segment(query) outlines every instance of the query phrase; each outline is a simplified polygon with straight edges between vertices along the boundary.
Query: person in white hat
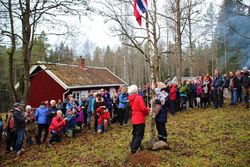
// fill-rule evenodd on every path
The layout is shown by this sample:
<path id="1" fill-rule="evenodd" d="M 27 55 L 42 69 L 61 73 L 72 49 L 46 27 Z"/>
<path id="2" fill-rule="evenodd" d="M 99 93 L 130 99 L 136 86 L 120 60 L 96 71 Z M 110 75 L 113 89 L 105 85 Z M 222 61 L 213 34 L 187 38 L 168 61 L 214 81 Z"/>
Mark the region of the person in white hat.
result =
<path id="1" fill-rule="evenodd" d="M 138 87 L 135 85 L 131 85 L 128 89 L 129 98 L 128 96 L 129 101 L 132 111 L 132 118 L 133 130 L 132 135 L 133 133 L 132 141 L 130 145 L 131 151 L 132 154 L 136 152 L 139 148 L 141 145 L 142 140 L 144 135 L 145 125 L 145 120 L 146 114 L 147 116 L 149 112 L 149 108 L 146 107 L 142 97 L 138 94 Z"/>

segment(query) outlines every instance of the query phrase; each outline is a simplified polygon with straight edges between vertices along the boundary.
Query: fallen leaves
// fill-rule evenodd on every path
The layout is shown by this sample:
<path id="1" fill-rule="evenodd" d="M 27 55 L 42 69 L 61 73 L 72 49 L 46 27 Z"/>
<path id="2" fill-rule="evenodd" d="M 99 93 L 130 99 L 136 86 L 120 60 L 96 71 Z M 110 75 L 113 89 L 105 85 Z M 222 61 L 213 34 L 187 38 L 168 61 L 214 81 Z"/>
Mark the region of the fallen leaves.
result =
<path id="1" fill-rule="evenodd" d="M 134 165 L 149 166 L 248 166 L 250 159 L 250 112 L 240 107 L 228 107 L 218 110 L 210 109 L 196 109 L 186 112 L 179 112 L 173 117 L 168 117 L 167 129 L 168 133 L 168 144 L 172 150 L 161 150 L 153 152 L 145 151 L 140 152 L 135 156 L 137 160 L 128 161 L 129 146 L 132 136 L 132 126 L 126 126 L 112 125 L 108 132 L 103 134 L 95 134 L 90 130 L 84 130 L 83 134 L 79 134 L 74 138 L 63 138 L 62 142 L 55 144 L 52 148 L 48 148 L 43 144 L 38 146 L 34 145 L 27 150 L 19 158 L 12 154 L 5 154 L 5 157 L 0 157 L 0 163 L 4 166 L 94 166 L 121 166 L 121 167 Z M 143 142 L 150 141 L 150 121 L 147 120 L 144 138 Z"/>

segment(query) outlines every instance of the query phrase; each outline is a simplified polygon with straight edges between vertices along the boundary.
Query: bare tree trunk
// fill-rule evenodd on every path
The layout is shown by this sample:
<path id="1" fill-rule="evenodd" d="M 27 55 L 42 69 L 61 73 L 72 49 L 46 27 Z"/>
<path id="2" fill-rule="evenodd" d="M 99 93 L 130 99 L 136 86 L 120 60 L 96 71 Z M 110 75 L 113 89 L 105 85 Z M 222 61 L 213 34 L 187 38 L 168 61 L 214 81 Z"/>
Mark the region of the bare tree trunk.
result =
<path id="1" fill-rule="evenodd" d="M 25 4 L 25 8 L 22 12 L 23 19 L 22 20 L 22 27 L 23 45 L 23 55 L 24 73 L 24 87 L 22 101 L 26 104 L 27 104 L 29 95 L 30 87 L 30 80 L 29 76 L 30 64 L 30 60 L 32 47 L 30 39 L 31 39 L 31 33 L 30 14 L 31 13 L 30 6 L 30 0 L 27 0 Z M 22 6 L 21 1 L 19 4 L 21 8 Z"/>
<path id="2" fill-rule="evenodd" d="M 19 101 L 19 100 L 15 87 L 14 79 L 13 66 L 13 58 L 15 53 L 16 47 L 16 38 L 14 28 L 14 22 L 12 12 L 12 7 L 11 0 L 9 0 L 8 3 L 8 9 L 9 7 L 8 11 L 10 19 L 11 33 L 11 49 L 12 50 L 8 51 L 9 59 L 9 69 L 8 67 L 9 74 L 9 78 L 10 86 L 14 99 L 14 101 Z"/>
<path id="3" fill-rule="evenodd" d="M 192 4 L 192 0 L 187 1 L 189 2 L 188 5 L 189 5 L 188 12 L 188 28 L 189 44 L 189 52 L 190 62 L 189 60 L 190 66 L 190 76 L 192 77 L 194 76 L 194 72 L 193 61 L 194 60 L 193 55 L 193 48 L 192 33 L 192 29 L 191 20 Z"/>
<path id="4" fill-rule="evenodd" d="M 182 58 L 181 54 L 182 56 L 181 41 L 181 19 L 180 4 L 180 0 L 176 0 L 176 36 L 177 34 L 176 41 L 176 46 L 177 62 L 177 70 L 176 68 L 177 74 L 177 79 L 180 83 L 181 80 L 182 70 Z"/>
<path id="5" fill-rule="evenodd" d="M 155 82 L 154 73 L 154 54 L 150 53 L 151 50 L 150 47 L 151 42 L 149 30 L 149 20 L 148 13 L 146 13 L 146 22 L 147 38 L 148 42 L 147 43 L 147 54 L 149 58 L 150 56 L 150 79 L 151 89 Z M 155 121 L 154 117 L 151 117 L 151 143 L 152 145 L 155 141 Z M 153 106 L 154 108 L 153 102 L 154 101 L 150 100 L 151 104 L 151 110 L 154 111 Z M 151 98 L 153 97 L 151 93 Z M 150 92 L 153 93 L 153 91 Z"/>

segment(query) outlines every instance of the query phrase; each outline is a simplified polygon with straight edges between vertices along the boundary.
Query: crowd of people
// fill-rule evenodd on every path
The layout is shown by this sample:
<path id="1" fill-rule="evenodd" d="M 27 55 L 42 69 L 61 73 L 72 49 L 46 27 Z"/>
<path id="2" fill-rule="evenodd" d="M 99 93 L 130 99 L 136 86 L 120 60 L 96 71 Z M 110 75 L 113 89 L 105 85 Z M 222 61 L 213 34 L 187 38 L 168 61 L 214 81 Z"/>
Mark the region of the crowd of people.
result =
<path id="1" fill-rule="evenodd" d="M 128 87 L 122 86 L 117 91 L 111 93 L 103 89 L 89 93 L 88 97 L 83 97 L 78 102 L 70 93 L 66 99 L 57 101 L 53 100 L 49 101 L 43 101 L 38 108 L 34 109 L 29 105 L 25 107 L 19 103 L 15 103 L 13 109 L 7 112 L 5 122 L 0 118 L 0 126 L 4 127 L 6 148 L 7 153 L 15 149 L 17 155 L 21 154 L 23 150 L 23 142 L 26 141 L 26 145 L 30 146 L 35 142 L 38 144 L 46 143 L 49 148 L 53 143 L 60 142 L 63 136 L 73 137 L 84 128 L 91 130 L 95 133 L 103 133 L 107 131 L 110 124 L 119 124 L 120 126 L 127 125 L 130 118 L 133 126 L 132 139 L 130 145 L 131 153 L 135 153 L 140 147 L 144 135 L 145 123 L 145 118 L 153 107 L 152 114 L 155 118 L 156 128 L 158 132 L 158 137 L 159 141 L 167 142 L 167 132 L 166 128 L 167 116 L 167 112 L 174 116 L 177 111 L 184 111 L 188 108 L 205 108 L 210 107 L 219 108 L 223 106 L 225 97 L 227 97 L 230 91 L 231 97 L 231 101 L 230 105 L 234 106 L 244 101 L 246 108 L 249 108 L 249 103 L 250 83 L 249 72 L 247 68 L 243 68 L 243 70 L 229 73 L 229 76 L 225 75 L 221 75 L 219 71 L 215 69 L 214 77 L 207 75 L 188 80 L 184 80 L 179 84 L 175 81 L 171 81 L 159 82 L 153 86 L 146 86 L 140 90 L 135 84 Z"/>

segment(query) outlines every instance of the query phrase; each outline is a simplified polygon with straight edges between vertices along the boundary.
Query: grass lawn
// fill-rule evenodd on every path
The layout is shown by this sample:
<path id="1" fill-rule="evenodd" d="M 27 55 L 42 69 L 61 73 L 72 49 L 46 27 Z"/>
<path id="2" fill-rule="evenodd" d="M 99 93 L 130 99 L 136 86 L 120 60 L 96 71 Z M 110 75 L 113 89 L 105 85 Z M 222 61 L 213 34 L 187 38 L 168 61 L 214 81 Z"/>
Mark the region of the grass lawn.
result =
<path id="1" fill-rule="evenodd" d="M 167 124 L 168 136 L 168 142 L 171 150 L 164 150 L 148 152 L 152 155 L 158 157 L 157 161 L 152 162 L 151 166 L 237 166 L 249 166 L 250 162 L 250 110 L 246 110 L 240 107 L 225 107 L 227 108 L 215 110 L 210 108 L 204 110 L 198 109 L 190 110 L 180 113 L 173 117 L 169 115 Z M 121 127 L 117 125 L 112 125 L 107 133 L 101 134 L 94 134 L 90 131 L 86 131 L 75 138 L 64 138 L 62 142 L 53 146 L 52 148 L 47 148 L 44 144 L 39 146 L 35 145 L 31 147 L 26 147 L 24 153 L 19 157 L 15 157 L 14 154 L 8 154 L 1 157 L 0 162 L 1 166 L 132 166 L 127 159 L 129 151 L 129 143 L 131 139 L 132 125 Z M 144 142 L 150 140 L 149 120 L 147 120 Z"/>

